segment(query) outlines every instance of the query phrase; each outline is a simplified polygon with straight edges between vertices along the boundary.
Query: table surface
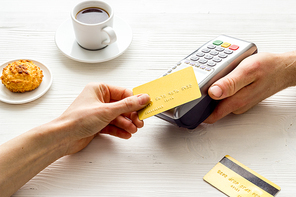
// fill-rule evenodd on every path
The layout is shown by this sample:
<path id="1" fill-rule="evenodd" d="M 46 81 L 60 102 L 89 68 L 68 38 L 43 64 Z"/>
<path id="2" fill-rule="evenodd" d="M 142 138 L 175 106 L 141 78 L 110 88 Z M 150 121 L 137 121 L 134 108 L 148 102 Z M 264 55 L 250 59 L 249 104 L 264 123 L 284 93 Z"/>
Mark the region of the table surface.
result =
<path id="1" fill-rule="evenodd" d="M 59 25 L 70 18 L 70 10 L 79 0 L 53 0 L 49 1 L 27 0 L 1 0 L 0 13 L 0 61 L 4 62 L 19 58 L 31 58 L 44 63 L 50 68 L 53 74 L 53 83 L 50 89 L 44 96 L 28 104 L 14 105 L 0 102 L 0 144 L 30 129 L 58 117 L 73 101 L 87 83 L 95 81 L 132 88 L 157 78 L 177 62 L 206 42 L 221 34 L 229 35 L 256 43 L 260 52 L 270 52 L 279 53 L 294 50 L 296 39 L 295 11 L 296 1 L 292 0 L 279 1 L 259 0 L 240 1 L 230 0 L 219 1 L 173 0 L 131 0 L 127 1 L 115 0 L 108 1 L 114 8 L 116 16 L 125 20 L 133 29 L 133 41 L 127 51 L 117 58 L 107 62 L 90 64 L 74 61 L 63 55 L 55 45 L 54 37 Z M 203 176 L 225 155 L 231 156 L 281 187 L 278 197 L 294 196 L 296 183 L 296 88 L 292 87 L 284 90 L 263 101 L 243 115 L 229 115 L 212 125 L 202 124 L 194 130 L 179 128 L 155 117 L 146 119 L 145 126 L 128 141 L 105 135 L 98 136 L 87 148 L 76 154 L 62 158 L 45 169 L 12 196 L 202 196 L 209 197 L 226 196 L 202 180 Z"/>

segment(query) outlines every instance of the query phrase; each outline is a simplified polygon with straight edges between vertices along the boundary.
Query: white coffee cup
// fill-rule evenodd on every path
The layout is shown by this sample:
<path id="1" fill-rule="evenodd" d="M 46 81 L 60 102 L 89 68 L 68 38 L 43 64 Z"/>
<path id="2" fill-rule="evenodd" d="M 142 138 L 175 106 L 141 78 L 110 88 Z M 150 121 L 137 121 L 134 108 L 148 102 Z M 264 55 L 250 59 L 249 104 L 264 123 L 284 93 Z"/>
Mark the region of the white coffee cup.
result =
<path id="1" fill-rule="evenodd" d="M 72 9 L 71 14 L 72 21 L 75 34 L 76 40 L 81 47 L 90 50 L 96 50 L 101 49 L 113 43 L 117 40 L 116 34 L 113 28 L 113 22 L 114 14 L 113 10 L 110 5 L 102 1 L 92 0 L 94 1 L 85 1 L 78 4 Z M 102 9 L 108 13 L 109 17 L 105 21 L 93 24 L 86 23 L 81 21 L 77 20 L 77 14 L 82 10 L 87 8 L 98 8 Z"/>

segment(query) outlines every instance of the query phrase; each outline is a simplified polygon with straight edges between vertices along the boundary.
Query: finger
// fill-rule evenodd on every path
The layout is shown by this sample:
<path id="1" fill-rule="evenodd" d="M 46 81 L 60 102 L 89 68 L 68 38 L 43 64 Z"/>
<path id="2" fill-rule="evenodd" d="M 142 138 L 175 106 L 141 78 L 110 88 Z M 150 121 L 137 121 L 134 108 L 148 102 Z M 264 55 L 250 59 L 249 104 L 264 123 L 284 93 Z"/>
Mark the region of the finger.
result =
<path id="1" fill-rule="evenodd" d="M 137 129 L 137 126 L 129 119 L 120 115 L 121 116 L 116 117 L 110 124 L 114 125 L 115 126 L 132 134 L 136 133 Z"/>
<path id="2" fill-rule="evenodd" d="M 142 128 L 144 125 L 144 121 L 139 119 L 138 113 L 136 112 L 132 112 L 130 117 L 131 121 L 135 124 L 137 128 Z"/>
<path id="3" fill-rule="evenodd" d="M 144 126 L 144 122 L 143 121 L 139 119 L 138 112 L 128 112 L 130 113 L 126 113 L 120 114 L 123 116 L 127 118 L 132 121 L 134 125 L 138 128 L 142 128 Z"/>
<path id="4" fill-rule="evenodd" d="M 103 129 L 102 129 L 100 133 L 105 134 L 107 134 L 117 137 L 124 139 L 129 139 L 132 135 L 132 134 L 121 129 L 117 127 L 112 125 L 109 125 L 107 126 Z"/>
<path id="5" fill-rule="evenodd" d="M 270 88 L 267 87 L 262 84 L 255 82 L 241 90 L 242 93 L 239 95 L 238 99 L 239 105 L 236 106 L 238 106 L 237 109 L 233 110 L 233 113 L 236 114 L 240 114 L 244 113 L 253 107 L 266 98 L 272 95 L 273 93 L 273 91 L 272 90 L 270 94 Z M 261 85 L 261 88 L 257 88 L 257 87 Z"/>
<path id="6" fill-rule="evenodd" d="M 112 116 L 115 117 L 119 116 L 121 114 L 137 111 L 141 109 L 147 105 L 150 101 L 150 98 L 148 94 L 140 94 L 142 95 L 137 95 L 128 97 L 121 100 L 117 102 L 110 103 L 109 102 L 108 107 Z"/>
<path id="7" fill-rule="evenodd" d="M 133 92 L 130 90 L 126 88 L 115 86 L 109 85 L 105 85 L 108 87 L 110 95 L 110 99 L 113 101 L 118 101 L 128 97 L 133 96 Z"/>
<path id="8" fill-rule="evenodd" d="M 204 119 L 204 123 L 212 124 L 221 119 L 232 112 L 233 109 L 228 107 L 232 105 L 229 105 L 230 102 L 228 101 L 231 99 L 225 99 L 219 102 L 219 103 L 209 117 L 205 120 Z"/>
<path id="9" fill-rule="evenodd" d="M 247 111 L 253 107 L 255 105 L 262 100 L 260 96 L 263 93 L 259 90 L 256 90 L 255 88 L 257 84 L 253 83 L 254 84 L 245 87 L 236 93 L 234 96 L 226 98 L 222 100 L 221 100 L 213 112 L 204 122 L 207 123 L 213 123 L 231 113 L 237 114 L 241 114 Z"/>
<path id="10" fill-rule="evenodd" d="M 87 91 L 95 93 L 99 101 L 106 103 L 108 103 L 111 101 L 117 101 L 122 99 L 133 95 L 132 91 L 126 88 L 115 86 L 110 85 L 103 83 L 89 83 L 84 89 L 84 91 Z"/>
<path id="11" fill-rule="evenodd" d="M 231 96 L 238 92 L 239 90 L 255 81 L 255 75 L 253 74 L 253 70 L 251 66 L 250 67 L 246 69 L 248 62 L 243 62 L 231 72 L 229 74 L 215 82 L 211 86 L 208 91 L 209 96 L 214 99 L 217 100 L 223 99 Z"/>

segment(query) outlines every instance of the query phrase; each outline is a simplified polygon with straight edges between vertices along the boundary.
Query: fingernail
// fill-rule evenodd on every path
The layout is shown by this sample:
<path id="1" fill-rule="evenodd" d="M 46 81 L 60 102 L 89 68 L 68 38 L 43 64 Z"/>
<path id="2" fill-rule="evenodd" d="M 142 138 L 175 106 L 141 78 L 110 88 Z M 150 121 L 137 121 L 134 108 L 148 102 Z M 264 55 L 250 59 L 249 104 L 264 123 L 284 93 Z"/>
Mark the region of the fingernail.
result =
<path id="1" fill-rule="evenodd" d="M 223 93 L 221 88 L 220 87 L 215 85 L 216 86 L 212 86 L 210 89 L 211 92 L 215 97 L 220 98 L 221 97 Z"/>
<path id="2" fill-rule="evenodd" d="M 149 95 L 147 94 L 139 94 L 141 95 L 137 95 L 139 102 L 140 105 L 145 105 L 149 103 L 150 99 Z"/>

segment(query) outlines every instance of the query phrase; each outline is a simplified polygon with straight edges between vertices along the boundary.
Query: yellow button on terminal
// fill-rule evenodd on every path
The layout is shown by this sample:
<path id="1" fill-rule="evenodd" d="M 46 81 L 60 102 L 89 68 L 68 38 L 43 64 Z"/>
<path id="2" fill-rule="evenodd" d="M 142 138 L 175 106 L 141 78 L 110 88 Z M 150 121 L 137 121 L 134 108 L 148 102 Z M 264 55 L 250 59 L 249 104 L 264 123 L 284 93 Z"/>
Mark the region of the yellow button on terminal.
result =
<path id="1" fill-rule="evenodd" d="M 222 44 L 221 43 L 221 47 L 227 48 L 232 44 L 225 42 Z"/>

